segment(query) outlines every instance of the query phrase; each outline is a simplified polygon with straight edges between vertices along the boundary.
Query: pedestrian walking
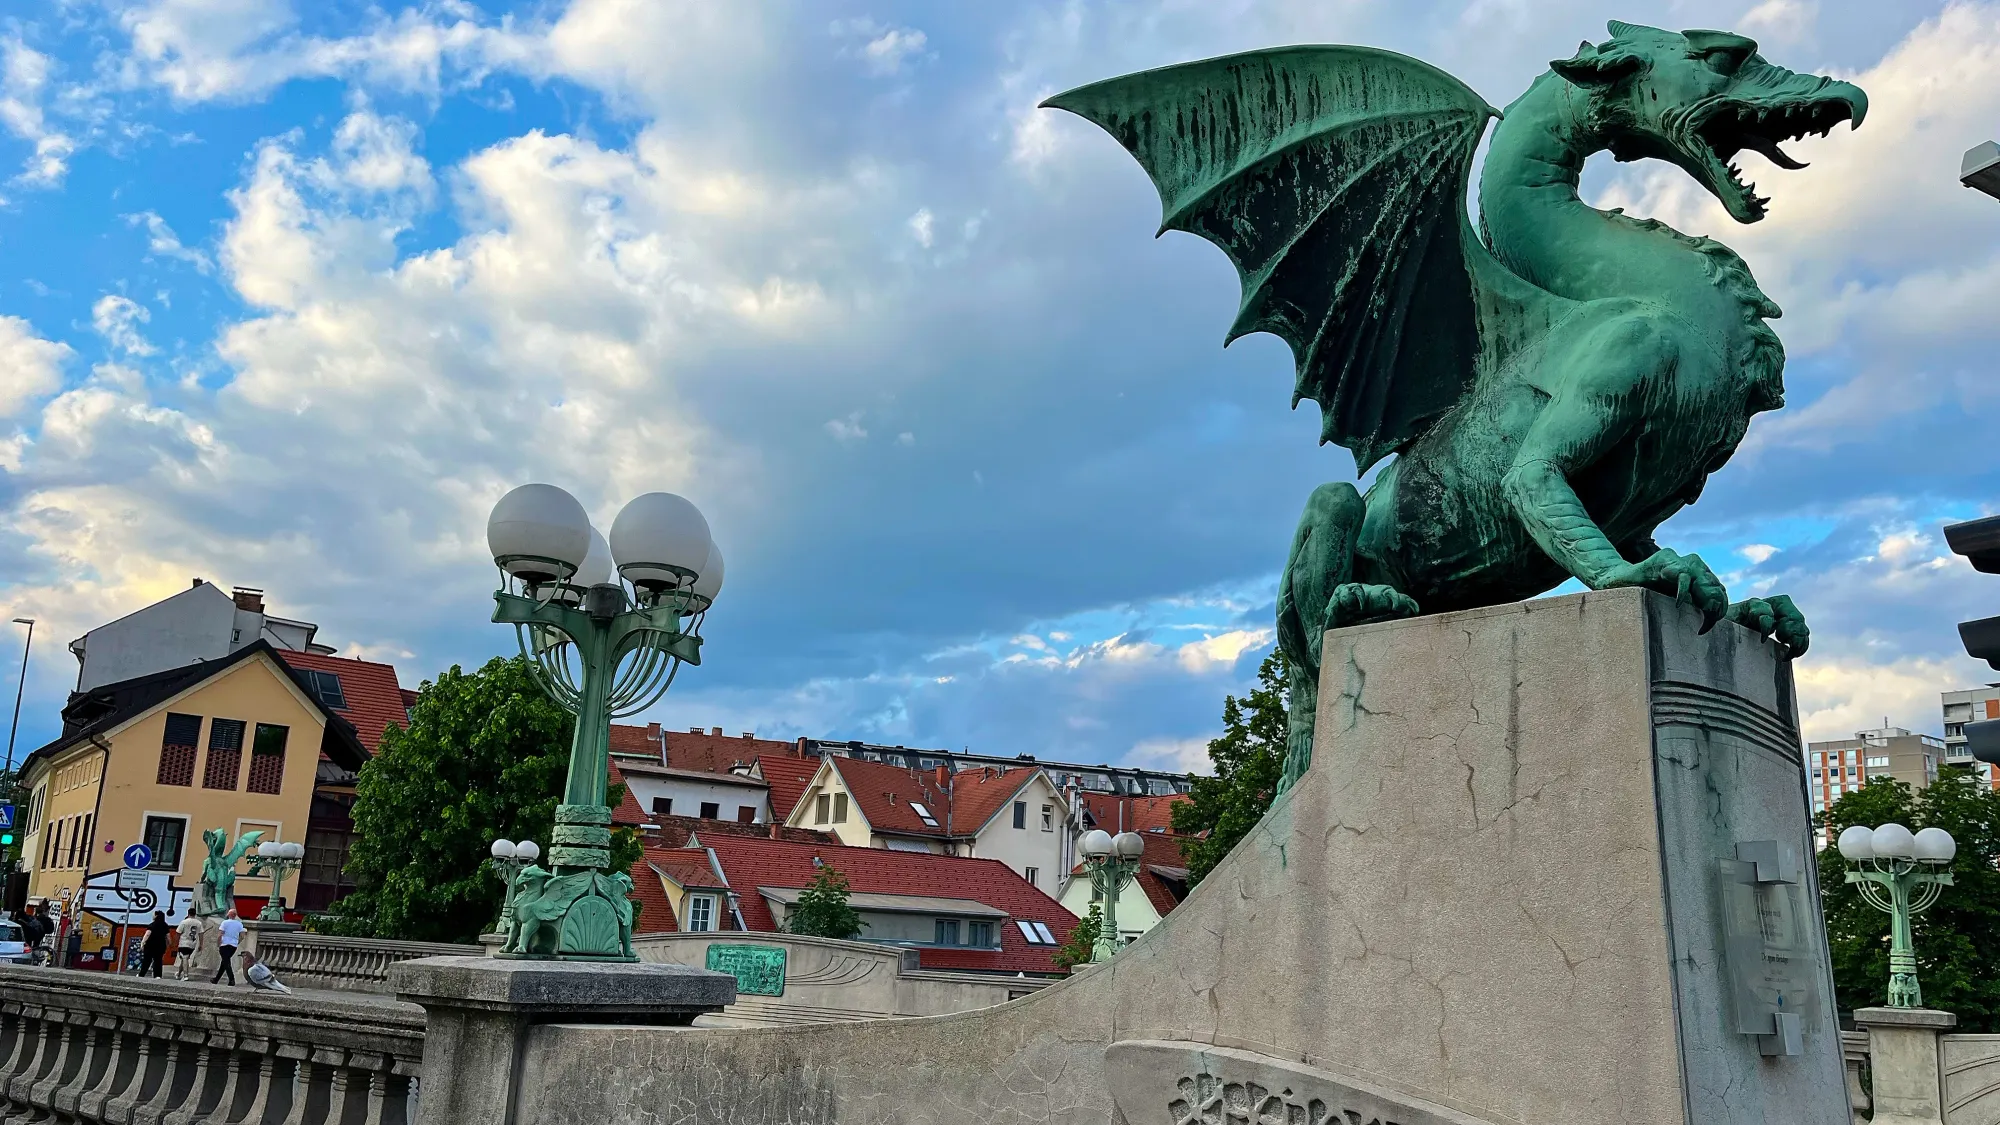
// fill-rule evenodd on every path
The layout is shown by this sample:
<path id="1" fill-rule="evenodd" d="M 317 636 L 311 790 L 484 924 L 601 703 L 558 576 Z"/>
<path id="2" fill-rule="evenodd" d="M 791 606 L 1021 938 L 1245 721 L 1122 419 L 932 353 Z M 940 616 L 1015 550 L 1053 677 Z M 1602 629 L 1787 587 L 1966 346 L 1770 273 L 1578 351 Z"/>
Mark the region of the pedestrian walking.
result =
<path id="1" fill-rule="evenodd" d="M 171 928 L 167 923 L 164 912 L 156 910 L 146 930 L 146 935 L 142 944 L 139 977 L 144 978 L 150 970 L 155 979 L 161 978 L 164 957 Z"/>
<path id="2" fill-rule="evenodd" d="M 176 980 L 187 981 L 192 973 L 204 930 L 201 919 L 190 911 L 176 928 L 178 939 L 178 949 L 176 965 Z"/>
<path id="3" fill-rule="evenodd" d="M 220 963 L 211 983 L 218 983 L 226 975 L 231 987 L 237 984 L 232 962 L 244 930 L 244 925 L 239 919 L 237 911 L 230 909 L 219 928 L 219 945 Z"/>

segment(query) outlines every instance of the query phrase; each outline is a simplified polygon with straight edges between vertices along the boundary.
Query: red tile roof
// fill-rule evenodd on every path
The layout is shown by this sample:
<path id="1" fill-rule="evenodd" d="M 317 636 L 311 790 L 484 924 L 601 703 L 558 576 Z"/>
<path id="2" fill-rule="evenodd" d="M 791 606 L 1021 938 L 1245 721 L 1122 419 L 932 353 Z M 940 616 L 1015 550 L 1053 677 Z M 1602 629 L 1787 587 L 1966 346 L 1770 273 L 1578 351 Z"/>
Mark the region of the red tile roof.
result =
<path id="1" fill-rule="evenodd" d="M 650 862 L 650 856 L 647 861 L 635 865 L 632 873 L 634 885 L 633 896 L 640 904 L 639 914 L 634 926 L 635 934 L 677 932 L 678 923 L 661 881 L 662 871 Z"/>
<path id="2" fill-rule="evenodd" d="M 614 826 L 637 827 L 651 822 L 647 813 L 639 805 L 636 798 L 625 781 L 617 759 L 614 755 L 608 762 L 608 784 L 624 787 L 619 803 L 613 810 L 612 822 Z"/>
<path id="3" fill-rule="evenodd" d="M 1171 810 L 1176 805 L 1191 799 L 1185 794 L 1139 797 L 1082 791 L 1080 795 L 1093 826 L 1114 834 L 1123 831 L 1149 833 L 1156 828 L 1172 833 Z"/>
<path id="4" fill-rule="evenodd" d="M 938 838 L 959 838 L 972 836 L 1040 772 L 1033 768 L 1007 770 L 983 767 L 951 773 L 942 767 L 929 771 L 913 771 L 899 766 L 846 757 L 830 757 L 831 762 L 874 832 Z M 912 807 L 913 802 L 923 804 L 936 824 L 926 823 Z"/>
<path id="5" fill-rule="evenodd" d="M 798 755 L 796 742 L 754 738 L 749 736 L 667 730 L 662 733 L 666 766 L 726 773 L 735 765 L 747 765 L 762 755 Z"/>
<path id="6" fill-rule="evenodd" d="M 788 820 L 821 764 L 819 758 L 769 754 L 760 754 L 754 764 L 754 773 L 768 783 L 772 819 L 781 822 Z"/>
<path id="7" fill-rule="evenodd" d="M 919 957 L 923 968 L 1006 972 L 1053 973 L 1053 945 L 1028 944 L 1015 920 L 1044 922 L 1061 943 L 1077 920 L 1052 899 L 998 860 L 854 847 L 826 846 L 713 834 L 702 839 L 718 858 L 749 930 L 775 932 L 778 924 L 756 887 L 803 889 L 811 884 L 817 871 L 816 856 L 846 877 L 853 892 L 971 899 L 1007 913 L 1008 920 L 1000 924 L 1001 950 L 921 947 Z"/>
<path id="8" fill-rule="evenodd" d="M 415 696 L 400 687 L 395 670 L 392 665 L 313 653 L 277 650 L 276 655 L 293 668 L 333 673 L 339 677 L 347 707 L 331 709 L 353 724 L 362 745 L 372 756 L 377 750 L 389 724 L 407 726 L 409 720 L 404 698 Z"/>
<path id="9" fill-rule="evenodd" d="M 612 723 L 610 727 L 610 753 L 652 757 L 656 761 L 660 759 L 659 727 L 657 723 L 642 726 Z"/>

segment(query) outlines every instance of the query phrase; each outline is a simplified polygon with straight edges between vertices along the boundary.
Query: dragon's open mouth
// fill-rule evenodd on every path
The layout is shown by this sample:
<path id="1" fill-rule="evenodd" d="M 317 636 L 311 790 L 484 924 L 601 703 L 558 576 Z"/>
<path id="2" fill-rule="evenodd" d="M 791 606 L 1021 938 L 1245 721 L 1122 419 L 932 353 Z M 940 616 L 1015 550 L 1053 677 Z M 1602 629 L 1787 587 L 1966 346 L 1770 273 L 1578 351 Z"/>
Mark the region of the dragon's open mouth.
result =
<path id="1" fill-rule="evenodd" d="M 1755 183 L 1746 183 L 1733 158 L 1742 150 L 1755 150 L 1785 170 L 1807 167 L 1784 152 L 1778 142 L 1797 139 L 1808 134 L 1824 135 L 1843 120 L 1859 125 L 1867 102 L 1847 95 L 1845 84 L 1821 81 L 1833 89 L 1810 95 L 1751 100 L 1716 98 L 1691 112 L 1678 144 L 1699 175 L 1736 220 L 1747 223 L 1763 218 L 1769 198 L 1755 195 Z"/>

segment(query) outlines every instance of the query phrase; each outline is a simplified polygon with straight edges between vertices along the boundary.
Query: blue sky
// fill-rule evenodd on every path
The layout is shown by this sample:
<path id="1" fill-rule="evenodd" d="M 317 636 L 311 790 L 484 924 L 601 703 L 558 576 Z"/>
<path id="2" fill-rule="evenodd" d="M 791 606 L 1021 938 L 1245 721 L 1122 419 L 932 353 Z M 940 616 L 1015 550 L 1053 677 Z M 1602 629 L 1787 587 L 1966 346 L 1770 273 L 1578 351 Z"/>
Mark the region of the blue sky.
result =
<path id="1" fill-rule="evenodd" d="M 1270 644 L 1275 579 L 1300 503 L 1316 484 L 1353 475 L 1343 450 L 1317 447 L 1313 410 L 1289 412 L 1290 357 L 1268 336 L 1220 347 L 1237 296 L 1221 253 L 1187 235 L 1153 240 L 1159 204 L 1131 160 L 1083 123 L 1033 107 L 1047 93 L 1135 69 L 1289 41 L 1366 42 L 1427 58 L 1502 105 L 1606 19 L 1745 31 L 1778 63 L 1859 80 L 1874 102 L 1865 128 L 1795 146 L 1811 170 L 1762 174 L 1772 217 L 1740 228 L 1673 168 L 1592 163 L 1586 194 L 1736 246 L 1783 308 L 1790 407 L 1756 422 L 1740 455 L 1659 538 L 1707 557 L 1738 592 L 1790 591 L 1814 622 L 1815 647 L 1798 671 L 1811 736 L 1835 736 L 1884 719 L 1936 731 L 1936 691 L 1995 676 L 1957 653 L 1953 621 L 1991 611 L 2000 591 L 1942 552 L 1938 523 L 1991 510 L 2000 460 L 1979 422 L 1993 416 L 2000 299 L 2000 204 L 1956 186 L 1958 153 L 2000 129 L 2000 4 L 1405 2 L 718 4 L 641 0 L 404 5 L 231 0 L 74 1 L 0 6 L 0 601 L 41 621 L 20 741 L 45 740 L 76 669 L 60 642 L 202 578 L 266 588 L 277 613 L 314 620 L 344 652 L 396 662 L 406 683 L 504 651 L 512 633 L 488 623 L 485 511 L 512 484 L 545 479 L 575 491 L 603 526 L 638 491 L 677 490 L 703 507 L 731 564 L 706 654 L 651 716 L 668 723 L 1153 764 L 1190 764 Z"/>

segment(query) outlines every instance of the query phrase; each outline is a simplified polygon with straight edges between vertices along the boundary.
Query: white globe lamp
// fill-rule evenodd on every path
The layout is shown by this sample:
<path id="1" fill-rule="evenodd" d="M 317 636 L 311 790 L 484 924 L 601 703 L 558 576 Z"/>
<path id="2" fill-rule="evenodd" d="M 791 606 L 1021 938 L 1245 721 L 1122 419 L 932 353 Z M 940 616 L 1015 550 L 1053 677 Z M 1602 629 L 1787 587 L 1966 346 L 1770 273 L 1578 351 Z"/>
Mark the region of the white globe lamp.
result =
<path id="1" fill-rule="evenodd" d="M 591 544 L 591 526 L 582 505 L 566 491 L 548 484 L 527 484 L 508 492 L 494 507 L 488 521 L 487 540 L 493 559 L 504 571 L 534 586 L 573 575 L 584 561 Z"/>
<path id="2" fill-rule="evenodd" d="M 294 841 L 285 844 L 286 858 L 297 860 L 302 859 L 304 852 L 304 845 L 300 842 Z"/>
<path id="3" fill-rule="evenodd" d="M 533 862 L 540 857 L 540 847 L 533 840 L 525 840 L 518 843 L 515 848 L 516 857 L 527 862 Z"/>
<path id="4" fill-rule="evenodd" d="M 1111 854 L 1113 849 L 1113 842 L 1110 834 L 1100 829 L 1095 829 L 1084 834 L 1079 844 L 1080 851 L 1087 857 L 1100 859 Z"/>
<path id="5" fill-rule="evenodd" d="M 1916 860 L 1932 864 L 1947 864 L 1955 858 L 1956 842 L 1948 832 L 1940 828 L 1930 827 L 1918 831 L 1914 837 L 1914 852 Z"/>
<path id="6" fill-rule="evenodd" d="M 1120 858 L 1126 860 L 1135 860 L 1144 853 L 1144 840 L 1140 835 L 1130 832 L 1123 832 L 1112 838 L 1113 849 Z"/>
<path id="7" fill-rule="evenodd" d="M 1849 861 L 1863 862 L 1874 858 L 1873 841 L 1873 830 L 1865 826 L 1855 825 L 1844 830 L 1838 838 L 1837 845 L 1842 856 Z"/>
<path id="8" fill-rule="evenodd" d="M 1915 837 L 1905 826 L 1891 822 L 1875 828 L 1872 838 L 1872 846 L 1876 858 L 1895 860 L 1907 860 L 1915 858 Z"/>
<path id="9" fill-rule="evenodd" d="M 718 547 L 711 542 L 708 558 L 692 584 L 691 590 L 701 601 L 702 607 L 712 604 L 718 595 L 723 583 L 725 569 L 722 555 Z"/>
<path id="10" fill-rule="evenodd" d="M 496 859 L 514 859 L 517 853 L 516 845 L 511 841 L 504 839 L 496 839 L 491 846 L 491 856 Z"/>
<path id="11" fill-rule="evenodd" d="M 256 853 L 260 858 L 269 859 L 276 858 L 278 845 L 272 841 L 263 841 L 256 846 Z"/>
<path id="12" fill-rule="evenodd" d="M 679 588 L 698 575 L 708 560 L 713 543 L 705 516 L 689 501 L 669 492 L 646 493 L 631 500 L 614 519 L 608 542 L 619 573 L 638 588 L 653 593 Z"/>

